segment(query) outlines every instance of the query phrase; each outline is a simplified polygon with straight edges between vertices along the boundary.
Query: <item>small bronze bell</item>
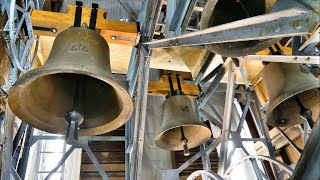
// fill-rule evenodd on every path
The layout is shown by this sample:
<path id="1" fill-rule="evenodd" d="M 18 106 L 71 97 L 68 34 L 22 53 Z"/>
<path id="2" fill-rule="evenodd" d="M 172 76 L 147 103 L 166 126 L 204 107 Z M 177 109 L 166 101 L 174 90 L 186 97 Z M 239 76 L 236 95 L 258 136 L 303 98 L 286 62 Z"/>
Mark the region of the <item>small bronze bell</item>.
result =
<path id="1" fill-rule="evenodd" d="M 189 155 L 189 149 L 200 145 L 211 137 L 211 130 L 203 123 L 197 118 L 196 114 L 195 109 L 192 104 L 192 100 L 187 97 L 183 95 L 181 88 L 179 80 L 178 85 L 180 90 L 177 94 L 169 97 L 165 100 L 162 106 L 163 108 L 163 122 L 158 134 L 155 139 L 156 144 L 159 148 L 175 151 L 184 150 L 184 155 Z M 168 81 L 172 84 L 170 76 Z M 170 87 L 173 88 L 173 86 Z"/>
<path id="2" fill-rule="evenodd" d="M 126 123 L 132 113 L 133 105 L 131 98 L 124 87 L 111 74 L 109 48 L 107 42 L 99 34 L 92 30 L 80 27 L 72 27 L 60 33 L 56 38 L 54 42 L 53 47 L 47 61 L 44 66 L 32 70 L 21 76 L 11 89 L 9 93 L 9 105 L 13 112 L 23 121 L 38 129 L 52 133 L 62 134 L 66 134 L 68 129 L 68 119 L 77 118 L 79 124 L 79 135 L 97 135 L 106 133 L 116 129 Z M 71 111 L 75 104 L 77 109 L 82 113 Z M 74 89 L 78 89 L 81 94 L 76 95 Z M 78 82 L 82 82 L 80 87 Z"/>
<path id="3" fill-rule="evenodd" d="M 319 114 L 320 110 L 320 81 L 310 72 L 308 68 L 301 64 L 277 63 L 270 63 L 263 69 L 262 76 L 262 80 L 264 83 L 268 93 L 269 97 L 269 105 L 266 113 L 267 119 L 267 123 L 272 126 L 276 127 L 280 126 L 281 127 L 304 123 L 308 115 L 310 119 L 316 119 Z M 314 122 L 308 122 L 312 124 Z"/>

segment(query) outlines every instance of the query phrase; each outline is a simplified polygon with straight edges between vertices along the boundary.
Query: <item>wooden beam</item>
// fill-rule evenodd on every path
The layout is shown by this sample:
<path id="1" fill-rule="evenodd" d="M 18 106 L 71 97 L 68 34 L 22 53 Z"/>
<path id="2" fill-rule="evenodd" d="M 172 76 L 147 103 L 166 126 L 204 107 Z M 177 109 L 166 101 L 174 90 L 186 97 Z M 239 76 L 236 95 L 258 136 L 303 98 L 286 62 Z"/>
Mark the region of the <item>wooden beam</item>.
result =
<path id="1" fill-rule="evenodd" d="M 169 83 L 167 82 L 159 82 L 149 81 L 148 86 L 148 95 L 153 96 L 167 96 L 169 91 L 170 91 Z M 197 85 L 189 84 L 181 84 L 182 89 L 185 94 L 190 96 L 197 97 L 200 93 L 199 87 Z M 176 82 L 173 82 L 174 89 L 178 89 L 177 84 Z"/>
<path id="2" fill-rule="evenodd" d="M 125 171 L 125 164 L 101 164 L 102 168 L 106 171 L 108 172 L 117 171 Z M 82 173 L 91 172 L 98 172 L 98 171 L 95 166 L 94 164 L 82 164 L 81 167 L 81 171 Z"/>
<path id="3" fill-rule="evenodd" d="M 110 20 L 104 19 L 105 10 L 98 9 L 98 13 L 97 17 L 96 28 L 100 30 L 100 34 L 104 37 L 107 42 L 110 43 L 126 45 L 134 46 L 137 42 L 137 24 L 130 22 L 123 22 L 115 20 Z M 58 31 L 56 33 L 47 31 L 34 30 L 34 34 L 38 35 L 47 36 L 57 36 L 61 32 L 66 29 L 73 26 L 74 22 L 75 12 L 75 6 L 68 5 L 68 13 L 61 13 L 53 12 L 38 10 L 33 10 L 31 14 L 31 19 L 33 27 L 34 26 L 50 28 L 54 28 Z M 83 7 L 82 14 L 82 19 L 81 24 L 85 22 L 89 25 L 90 21 L 91 8 Z"/>
<path id="4" fill-rule="evenodd" d="M 289 144 L 287 140 L 274 128 L 273 129 L 269 131 L 270 138 L 272 143 L 275 148 L 275 150 L 277 150 Z M 295 141 L 300 138 L 302 133 L 301 132 L 298 126 L 292 126 L 287 128 L 282 128 L 282 129 L 292 141 Z M 258 155 L 268 155 L 267 149 L 265 147 L 262 142 L 256 142 L 254 145 L 255 150 L 256 150 Z"/>
<path id="5" fill-rule="evenodd" d="M 4 41 L 0 41 L 0 87 L 8 82 L 8 77 L 10 69 L 10 62 L 8 54 L 7 55 L 6 45 Z"/>

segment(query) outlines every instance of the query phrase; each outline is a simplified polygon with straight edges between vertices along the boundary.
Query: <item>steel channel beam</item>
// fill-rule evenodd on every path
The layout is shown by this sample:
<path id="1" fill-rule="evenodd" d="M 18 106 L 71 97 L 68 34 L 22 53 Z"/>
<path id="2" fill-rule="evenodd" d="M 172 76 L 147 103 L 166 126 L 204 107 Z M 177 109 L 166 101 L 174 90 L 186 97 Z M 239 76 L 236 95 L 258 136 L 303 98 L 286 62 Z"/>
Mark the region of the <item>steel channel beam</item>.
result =
<path id="1" fill-rule="evenodd" d="M 262 173 L 258 165 L 257 160 L 258 159 L 250 159 L 251 162 L 253 167 L 258 180 L 263 180 L 262 176 L 261 172 Z M 242 149 L 247 156 L 248 156 L 250 155 L 248 151 L 247 151 L 243 145 L 242 145 L 241 149 Z"/>
<path id="2" fill-rule="evenodd" d="M 212 171 L 210 159 L 208 154 L 204 153 L 202 153 L 201 157 L 203 169 L 207 171 Z M 206 143 L 202 143 L 204 144 L 200 145 L 200 150 L 203 151 L 207 148 L 207 147 Z M 208 177 L 206 175 L 202 175 L 202 179 L 204 180 L 208 180 Z"/>
<path id="3" fill-rule="evenodd" d="M 222 124 L 223 126 L 222 122 L 221 122 L 209 114 L 209 113 L 202 109 L 199 109 L 199 112 L 203 115 L 212 123 L 220 128 L 222 128 Z"/>
<path id="4" fill-rule="evenodd" d="M 45 180 L 50 180 L 51 176 L 58 170 L 61 165 L 62 167 L 62 165 L 70 155 L 76 147 L 74 146 L 76 145 L 72 145 L 68 150 L 63 156 L 58 163 L 46 177 Z"/>
<path id="5" fill-rule="evenodd" d="M 175 31 L 170 31 L 170 25 L 172 21 L 174 14 L 174 13 L 176 9 L 176 4 L 177 0 L 167 0 L 166 13 L 166 21 L 165 32 L 165 36 L 168 38 L 174 36 L 175 34 L 176 36 Z"/>
<path id="6" fill-rule="evenodd" d="M 13 138 L 13 126 L 15 118 L 15 116 L 11 110 L 7 102 L 6 109 L 4 124 L 4 141 L 2 153 L 2 160 L 1 179 L 3 180 L 10 179 L 11 173 L 12 162 L 12 158 Z"/>
<path id="7" fill-rule="evenodd" d="M 209 155 L 221 142 L 221 136 L 219 136 L 208 146 L 207 147 L 207 148 L 203 150 L 199 149 L 201 150 L 197 153 L 187 161 L 183 164 L 177 169 L 179 173 L 181 172 L 194 162 L 199 158 L 200 158 L 203 153 L 209 156 Z"/>
<path id="8" fill-rule="evenodd" d="M 132 148 L 130 156 L 130 170 L 126 168 L 126 171 L 130 171 L 130 179 L 139 180 L 141 175 L 142 159 L 144 135 L 145 117 L 146 113 L 147 93 L 148 83 L 149 79 L 150 59 L 151 52 L 144 47 L 140 47 L 145 49 L 139 49 L 138 52 L 140 55 L 139 62 L 138 81 L 138 85 L 136 93 L 135 108 L 135 114 L 133 124 L 132 143 Z M 139 14 L 139 18 L 141 25 L 141 31 L 142 35 L 141 40 L 142 42 L 151 41 L 153 38 L 155 29 L 161 10 L 163 0 L 158 0 L 154 1 L 150 0 L 146 0 L 143 11 Z"/>
<path id="9" fill-rule="evenodd" d="M 125 141 L 125 136 L 80 136 L 79 139 L 79 141 Z M 32 144 L 36 143 L 39 140 L 65 140 L 65 136 L 56 136 L 48 135 L 44 136 L 40 135 L 35 135 L 33 136 L 32 137 Z"/>
<path id="10" fill-rule="evenodd" d="M 170 31 L 178 32 L 178 30 L 181 34 L 181 28 L 184 18 L 185 20 L 186 14 L 187 12 L 191 2 L 191 0 L 179 0 L 175 9 L 175 11 L 173 15 L 170 23 L 169 30 Z"/>
<path id="11" fill-rule="evenodd" d="M 11 165 L 11 173 L 15 180 L 22 180 L 18 173 L 17 173 L 16 169 L 14 169 Z"/>
<path id="12" fill-rule="evenodd" d="M 195 79 L 195 84 L 198 85 L 202 79 L 205 73 L 213 60 L 215 56 L 215 54 L 209 51 L 208 52 L 207 54 L 206 54 L 204 63 L 200 69 L 200 70 Z"/>
<path id="13" fill-rule="evenodd" d="M 236 77 L 235 66 L 233 63 L 229 63 L 228 68 L 228 79 L 226 96 L 225 100 L 225 104 L 223 122 L 222 137 L 220 153 L 219 160 L 218 175 L 223 175 L 225 171 L 226 166 L 225 168 L 228 152 L 228 144 L 230 132 L 231 120 L 234 94 Z"/>
<path id="14" fill-rule="evenodd" d="M 251 107 L 250 110 L 254 115 L 253 116 L 255 120 L 256 118 L 257 123 L 261 125 L 261 132 L 263 136 L 261 136 L 265 138 L 266 149 L 267 148 L 270 158 L 275 159 L 276 159 L 274 150 L 273 146 L 271 142 L 271 138 L 270 138 L 268 129 L 266 124 L 262 117 L 261 113 L 259 110 L 261 107 L 260 101 L 259 101 L 255 92 L 253 90 L 252 93 L 252 97 L 255 102 L 256 110 L 257 108 L 258 114 L 257 116 L 255 112 Z M 274 164 L 270 165 L 272 166 L 275 177 L 276 180 L 280 178 L 278 176 L 279 168 Z"/>
<path id="15" fill-rule="evenodd" d="M 138 16 L 136 13 L 129 4 L 126 0 L 117 0 L 125 10 L 130 16 L 134 21 L 136 21 Z"/>
<path id="16" fill-rule="evenodd" d="M 207 104 L 214 113 L 219 120 L 220 120 L 222 126 L 223 119 L 214 107 L 209 101 Z"/>
<path id="17" fill-rule="evenodd" d="M 14 138 L 13 143 L 13 153 L 14 155 L 15 151 L 17 148 L 21 140 L 22 139 L 25 132 L 25 129 L 26 131 L 28 125 L 24 122 L 22 122 Z"/>
<path id="18" fill-rule="evenodd" d="M 274 62 L 289 63 L 308 64 L 319 64 L 319 56 L 300 56 L 296 55 L 291 56 L 279 55 L 250 55 L 243 57 L 239 57 L 239 59 L 242 59 L 246 61 L 257 61 Z"/>
<path id="19" fill-rule="evenodd" d="M 307 140 L 309 137 L 309 130 L 311 129 L 309 124 L 306 120 L 303 125 L 303 133 L 304 145 L 306 145 L 307 141 Z"/>
<path id="20" fill-rule="evenodd" d="M 134 70 L 136 66 L 137 60 L 136 55 L 137 57 L 137 47 L 132 47 L 131 56 L 130 54 L 130 59 L 128 67 L 128 70 L 126 75 L 126 79 L 127 81 L 131 81 L 132 79 Z"/>
<path id="21" fill-rule="evenodd" d="M 276 12 L 249 18 L 225 24 L 209 28 L 199 31 L 161 40 L 145 43 L 151 48 L 164 48 L 174 46 L 189 46 L 203 44 L 223 43 L 228 42 L 233 42 L 263 39 L 280 38 L 284 37 L 293 36 L 304 35 L 312 32 L 314 26 L 313 22 L 306 20 L 312 17 L 308 8 L 303 9 L 299 8 L 295 8 L 287 9 Z"/>
<path id="22" fill-rule="evenodd" d="M 248 155 L 237 162 L 233 164 L 228 168 L 223 176 L 224 178 L 238 165 L 244 162 L 249 159 L 256 158 L 254 159 L 259 159 L 268 161 L 273 164 L 274 164 L 283 168 L 287 173 L 292 174 L 293 170 L 291 167 L 282 162 L 272 158 L 266 156 L 256 155 Z"/>
<path id="23" fill-rule="evenodd" d="M 320 145 L 319 141 L 320 133 L 320 118 L 319 116 L 312 130 L 312 132 L 308 139 L 308 140 L 304 149 L 301 155 L 291 178 L 292 180 L 305 179 L 319 179 L 320 175 L 320 170 L 319 172 L 320 166 Z"/>
<path id="24" fill-rule="evenodd" d="M 25 178 L 29 156 L 30 149 L 32 145 L 32 135 L 34 131 L 34 129 L 32 127 L 28 126 L 26 133 L 24 142 L 24 146 L 22 154 L 22 158 L 20 162 L 19 161 L 18 169 L 18 173 L 22 179 L 26 179 Z"/>
<path id="25" fill-rule="evenodd" d="M 130 128 L 131 123 L 131 117 L 128 122 L 125 125 L 125 180 L 130 180 L 130 155 L 127 151 L 128 148 L 131 143 L 130 139 L 132 138 L 130 138 L 131 132 L 130 133 L 131 127 Z"/>
<path id="26" fill-rule="evenodd" d="M 288 142 L 296 151 L 298 154 L 301 154 L 302 150 L 287 136 L 279 127 L 275 127 L 276 129 Z"/>
<path id="27" fill-rule="evenodd" d="M 202 85 L 203 85 L 215 76 L 216 76 L 216 75 L 220 69 L 221 69 L 223 64 L 219 64 L 215 69 L 210 72 L 207 76 L 203 78 L 199 84 Z"/>
<path id="28" fill-rule="evenodd" d="M 194 9 L 197 2 L 197 0 L 191 0 L 191 3 L 190 1 L 189 6 L 186 13 L 185 12 L 185 16 L 183 20 L 181 28 L 181 32 L 187 31 L 186 30 L 187 28 L 191 17 Z"/>
<path id="29" fill-rule="evenodd" d="M 83 148 L 86 152 L 96 168 L 101 176 L 102 176 L 103 180 L 109 180 L 109 179 L 106 173 L 95 156 L 92 151 L 88 145 L 84 146 Z"/>
<path id="30" fill-rule="evenodd" d="M 136 106 L 135 122 L 133 144 L 133 152 L 131 162 L 131 168 L 130 177 L 132 177 L 132 179 L 137 180 L 141 179 L 142 158 L 143 154 L 144 131 L 146 111 L 147 97 L 148 91 L 147 93 L 149 77 L 150 61 L 150 54 L 145 54 L 145 52 L 141 50 L 140 52 L 141 54 L 141 61 L 139 67 L 139 72 L 137 92 Z M 150 53 L 149 51 L 146 52 Z"/>
<path id="31" fill-rule="evenodd" d="M 243 127 L 244 121 L 247 115 L 249 108 L 251 102 L 249 98 L 248 98 L 246 102 L 245 106 L 243 110 L 243 113 L 240 119 L 239 125 L 238 126 L 237 131 L 240 133 Z"/>
<path id="32" fill-rule="evenodd" d="M 215 90 L 218 86 L 221 80 L 224 76 L 227 70 L 227 66 L 228 66 L 230 62 L 230 58 L 228 58 L 224 63 L 222 67 L 217 73 L 217 74 L 214 79 L 211 83 L 208 88 L 202 96 L 200 97 L 199 102 L 198 108 L 201 109 L 202 109 L 214 92 Z"/>

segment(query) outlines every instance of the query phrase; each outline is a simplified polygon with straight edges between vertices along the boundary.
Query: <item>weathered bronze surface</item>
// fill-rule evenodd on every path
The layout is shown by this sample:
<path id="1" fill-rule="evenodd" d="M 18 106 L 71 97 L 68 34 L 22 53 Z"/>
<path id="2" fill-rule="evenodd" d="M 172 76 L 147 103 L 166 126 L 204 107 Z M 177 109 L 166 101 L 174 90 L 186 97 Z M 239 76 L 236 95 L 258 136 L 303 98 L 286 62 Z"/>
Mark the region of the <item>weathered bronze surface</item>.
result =
<path id="1" fill-rule="evenodd" d="M 68 125 L 65 119 L 65 113 L 69 112 L 72 108 L 74 98 L 76 78 L 80 76 L 84 76 L 83 92 L 80 104 L 80 108 L 84 116 L 84 121 L 80 126 L 79 135 L 95 135 L 107 133 L 120 127 L 128 120 L 132 113 L 133 105 L 131 98 L 124 87 L 113 77 L 110 69 L 109 48 L 107 42 L 97 33 L 91 30 L 78 27 L 80 28 L 70 28 L 60 33 L 56 38 L 54 42 L 53 47 L 47 61 L 44 66 L 35 69 L 21 76 L 11 89 L 9 93 L 9 105 L 13 112 L 22 120 L 34 127 L 51 133 L 64 134 L 66 133 Z"/>
<path id="2" fill-rule="evenodd" d="M 270 63 L 263 69 L 262 76 L 262 80 L 264 83 L 268 93 L 269 97 L 269 105 L 266 112 L 267 118 L 267 122 L 269 125 L 277 127 L 278 126 L 289 126 L 306 122 L 300 118 L 300 109 L 294 97 L 296 94 L 304 106 L 312 111 L 312 117 L 314 120 L 318 117 L 320 110 L 320 82 L 305 66 L 301 64 L 279 63 Z"/>
<path id="3" fill-rule="evenodd" d="M 233 0 L 226 0 L 222 1 L 214 0 L 208 0 L 207 2 L 201 18 L 200 27 L 201 30 L 211 27 L 243 19 L 259 15 L 264 14 L 269 11 L 271 2 L 273 0 L 250 0 L 242 1 L 238 2 Z M 233 42 L 212 44 L 206 44 L 206 47 L 211 51 L 217 54 L 228 57 L 236 57 L 248 55 L 253 54 L 269 47 L 279 41 L 279 39 L 271 39 L 267 40 L 257 40 L 237 42 Z"/>
<path id="4" fill-rule="evenodd" d="M 203 123 L 198 119 L 195 113 L 195 110 L 190 99 L 188 97 L 181 95 L 172 96 L 165 100 L 163 104 L 163 120 L 162 125 L 157 136 L 156 135 L 155 141 L 156 145 L 161 148 L 174 151 L 183 150 L 183 146 L 181 143 L 182 134 L 181 133 L 180 127 L 183 127 L 185 137 L 188 141 L 188 147 L 191 148 L 195 147 L 207 140 L 211 137 L 211 130 Z"/>

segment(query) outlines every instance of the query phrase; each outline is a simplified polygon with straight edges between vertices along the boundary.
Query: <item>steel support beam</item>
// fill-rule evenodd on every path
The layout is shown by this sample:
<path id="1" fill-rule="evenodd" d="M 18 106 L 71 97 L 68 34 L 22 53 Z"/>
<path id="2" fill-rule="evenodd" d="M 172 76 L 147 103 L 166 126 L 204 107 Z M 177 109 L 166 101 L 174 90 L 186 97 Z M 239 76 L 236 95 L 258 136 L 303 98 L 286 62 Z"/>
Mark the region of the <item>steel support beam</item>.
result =
<path id="1" fill-rule="evenodd" d="M 197 2 L 197 0 L 191 0 L 191 3 L 190 1 L 189 6 L 186 13 L 185 12 L 185 16 L 182 23 L 181 32 L 184 32 L 187 28 L 191 17 L 194 9 Z"/>
<path id="2" fill-rule="evenodd" d="M 209 28 L 199 31 L 161 40 L 145 43 L 151 48 L 164 48 L 172 46 L 189 46 L 203 44 L 207 44 L 231 42 L 277 38 L 302 35 L 312 33 L 317 23 L 316 19 L 317 15 L 316 13 L 298 2 L 292 1 L 287 1 L 278 6 L 289 8 L 271 13 L 257 16 Z M 290 3 L 291 7 L 288 7 L 286 3 Z"/>
<path id="3" fill-rule="evenodd" d="M 13 139 L 13 126 L 15 118 L 15 116 L 11 110 L 7 102 L 6 109 L 4 124 L 4 141 L 2 153 L 2 161 L 1 176 L 1 180 L 5 180 L 10 179 L 11 175 L 12 159 Z"/>
<path id="4" fill-rule="evenodd" d="M 228 58 L 224 63 L 222 67 L 219 69 L 215 77 L 211 83 L 206 91 L 201 95 L 199 99 L 199 103 L 198 108 L 201 109 L 203 108 L 218 86 L 221 80 L 224 76 L 227 71 L 228 68 L 227 68 L 230 62 L 230 58 Z"/>
<path id="5" fill-rule="evenodd" d="M 229 63 L 228 68 L 228 79 L 226 96 L 225 100 L 225 104 L 223 122 L 222 137 L 220 153 L 219 160 L 218 174 L 222 176 L 224 174 L 226 166 L 225 167 L 228 154 L 228 145 L 230 133 L 230 128 L 232 116 L 232 111 L 234 94 L 236 77 L 236 71 L 233 63 Z"/>
<path id="6" fill-rule="evenodd" d="M 320 60 L 319 56 L 296 56 L 274 55 L 247 55 L 249 56 L 239 57 L 240 60 L 249 61 L 254 61 L 269 62 L 273 62 L 290 63 L 309 64 L 320 64 Z"/>
<path id="7" fill-rule="evenodd" d="M 191 0 L 179 0 L 176 7 L 170 23 L 169 30 L 170 31 L 172 31 L 176 32 L 180 34 L 181 32 L 181 28 L 183 21 L 184 20 L 189 7 L 191 2 Z M 167 0 L 170 1 L 172 0 Z"/>
<path id="8" fill-rule="evenodd" d="M 147 49 L 144 51 L 141 50 L 140 64 L 139 67 L 139 72 L 136 102 L 135 108 L 136 106 L 135 115 L 135 121 L 133 137 L 133 150 L 130 165 L 131 163 L 131 169 L 130 176 L 133 180 L 137 180 L 141 179 L 142 158 L 143 154 L 144 131 L 145 124 L 147 99 L 148 91 L 147 92 L 148 86 L 149 77 L 150 61 L 150 55 L 151 51 Z"/>
<path id="9" fill-rule="evenodd" d="M 243 108 L 243 113 L 240 119 L 240 121 L 238 125 L 237 132 L 238 132 L 240 133 L 243 127 L 244 122 L 247 115 L 250 104 L 251 103 L 249 98 L 248 98 L 245 105 L 244 110 Z"/>
<path id="10" fill-rule="evenodd" d="M 204 64 L 202 66 L 195 79 L 195 83 L 196 85 L 200 84 L 200 82 L 202 79 L 205 73 L 213 60 L 215 56 L 215 54 L 211 52 L 207 52 L 207 55 L 206 53 Z"/>
<path id="11" fill-rule="evenodd" d="M 232 165 L 228 168 L 223 176 L 224 178 L 238 165 L 246 161 L 246 160 L 253 159 L 259 159 L 263 160 L 268 161 L 271 163 L 281 167 L 289 174 L 291 175 L 293 171 L 293 169 L 284 163 L 273 158 L 267 157 L 268 156 L 254 155 L 250 155 L 243 158 L 237 162 Z"/>
<path id="12" fill-rule="evenodd" d="M 199 112 L 204 116 L 212 123 L 220 128 L 222 128 L 222 122 L 218 120 L 209 114 L 209 113 L 202 109 L 199 109 Z"/>
<path id="13" fill-rule="evenodd" d="M 267 126 L 265 122 L 262 117 L 261 113 L 259 110 L 261 106 L 261 105 L 257 97 L 256 93 L 252 91 L 251 97 L 255 102 L 256 110 L 258 111 L 257 114 L 251 105 L 250 106 L 249 108 L 253 116 L 254 120 L 258 125 L 259 123 L 260 128 L 261 132 L 260 130 L 261 136 L 259 137 L 264 137 L 265 139 L 266 147 L 268 151 L 270 158 L 275 159 L 276 159 L 274 149 L 272 145 Z M 278 179 L 278 175 L 279 169 L 275 164 L 270 165 L 272 166 L 275 177 L 276 180 Z"/>
<path id="14" fill-rule="evenodd" d="M 282 131 L 279 127 L 275 127 L 276 129 L 288 142 L 296 151 L 298 154 L 301 154 L 302 150 L 285 134 L 286 133 Z"/>
<path id="15" fill-rule="evenodd" d="M 291 178 L 292 180 L 309 179 L 319 179 L 320 177 L 320 170 L 319 172 L 320 166 L 320 145 L 319 141 L 320 133 L 320 119 L 319 116 L 314 126 L 311 134 L 303 151 L 301 155 Z"/>
<path id="16" fill-rule="evenodd" d="M 171 37 L 175 35 L 177 35 L 175 31 L 171 31 L 170 28 L 171 23 L 174 16 L 174 13 L 176 8 L 176 4 L 177 0 L 167 0 L 166 13 L 166 22 L 165 31 L 165 35 L 167 38 Z"/>
<path id="17" fill-rule="evenodd" d="M 136 13 L 129 4 L 126 0 L 117 0 L 126 11 L 134 21 L 136 21 L 138 17 L 138 15 Z"/>

